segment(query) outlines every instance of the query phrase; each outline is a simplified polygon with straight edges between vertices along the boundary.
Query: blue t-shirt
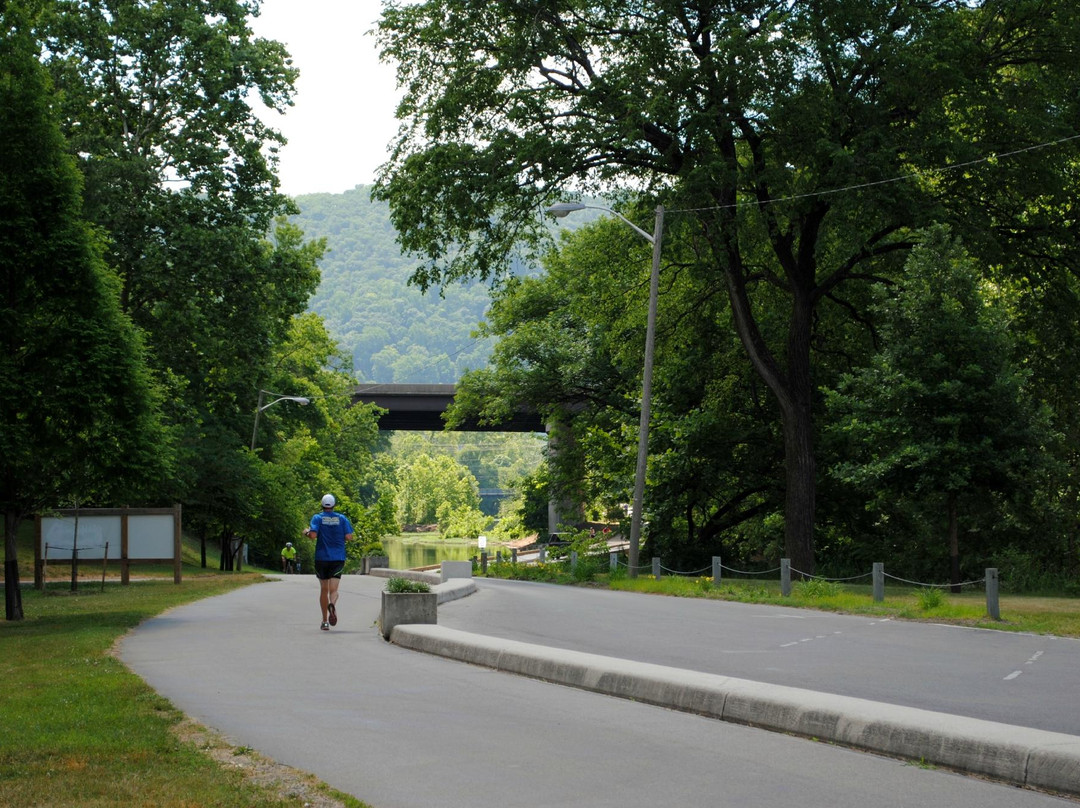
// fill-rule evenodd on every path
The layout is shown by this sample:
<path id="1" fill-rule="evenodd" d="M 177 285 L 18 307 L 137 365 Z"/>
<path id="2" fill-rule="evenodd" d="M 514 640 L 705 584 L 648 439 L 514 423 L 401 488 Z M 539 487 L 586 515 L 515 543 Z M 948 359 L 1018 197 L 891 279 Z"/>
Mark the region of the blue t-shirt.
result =
<path id="1" fill-rule="evenodd" d="M 353 533 L 353 528 L 348 518 L 343 514 L 330 510 L 325 510 L 313 515 L 310 524 L 310 530 L 317 532 L 316 545 L 314 559 L 318 561 L 346 561 L 346 536 Z"/>

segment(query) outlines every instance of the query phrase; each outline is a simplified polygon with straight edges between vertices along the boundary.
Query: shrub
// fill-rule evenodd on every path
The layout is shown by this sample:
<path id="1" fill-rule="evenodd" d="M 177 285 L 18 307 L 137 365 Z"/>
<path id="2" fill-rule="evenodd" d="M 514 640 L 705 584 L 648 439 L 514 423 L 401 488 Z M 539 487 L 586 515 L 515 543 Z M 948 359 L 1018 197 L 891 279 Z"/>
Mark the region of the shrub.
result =
<path id="1" fill-rule="evenodd" d="M 810 579 L 796 584 L 795 588 L 798 594 L 808 599 L 814 600 L 838 596 L 842 593 L 842 587 L 837 583 L 819 579 Z"/>
<path id="2" fill-rule="evenodd" d="M 919 588 L 915 593 L 920 608 L 924 611 L 929 611 L 938 607 L 944 603 L 945 597 L 941 589 L 935 588 Z"/>
<path id="3" fill-rule="evenodd" d="M 431 591 L 429 583 L 421 581 L 416 581 L 400 577 L 391 577 L 387 580 L 385 591 L 389 593 L 426 593 Z"/>

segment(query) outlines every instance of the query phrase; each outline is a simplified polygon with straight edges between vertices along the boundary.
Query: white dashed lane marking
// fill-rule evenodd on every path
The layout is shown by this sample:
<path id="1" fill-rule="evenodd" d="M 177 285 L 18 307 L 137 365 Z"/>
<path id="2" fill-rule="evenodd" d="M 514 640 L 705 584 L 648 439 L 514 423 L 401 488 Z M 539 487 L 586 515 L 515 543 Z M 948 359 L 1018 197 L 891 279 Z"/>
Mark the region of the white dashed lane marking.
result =
<path id="1" fill-rule="evenodd" d="M 831 635 L 817 635 L 814 637 L 808 637 L 795 641 L 788 642 L 780 645 L 781 648 L 786 648 L 796 646 L 803 643 L 807 643 L 816 640 L 828 639 L 831 636 L 835 636 L 843 633 L 840 631 L 836 631 Z"/>
<path id="2" fill-rule="evenodd" d="M 1042 656 L 1044 652 L 1040 650 L 1031 656 L 1024 664 L 1028 666 L 1033 665 Z M 1021 670 L 1016 670 L 1004 677 L 1005 681 L 1013 680 L 1019 677 L 1024 672 Z"/>

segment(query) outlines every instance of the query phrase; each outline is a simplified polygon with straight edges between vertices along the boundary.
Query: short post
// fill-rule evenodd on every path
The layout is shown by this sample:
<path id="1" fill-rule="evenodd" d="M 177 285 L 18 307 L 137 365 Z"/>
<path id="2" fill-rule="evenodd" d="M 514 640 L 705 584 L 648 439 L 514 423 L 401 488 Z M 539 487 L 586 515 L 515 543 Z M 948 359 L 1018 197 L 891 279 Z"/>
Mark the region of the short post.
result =
<path id="1" fill-rule="evenodd" d="M 486 575 L 488 566 L 488 555 L 485 549 L 481 554 L 481 573 Z"/>
<path id="2" fill-rule="evenodd" d="M 656 580 L 660 580 L 661 574 L 661 563 L 660 558 L 656 557 L 652 557 L 652 575 Z"/>
<path id="3" fill-rule="evenodd" d="M 102 572 L 101 591 L 104 592 L 105 586 L 105 581 L 107 568 L 109 543 L 105 541 L 104 548 L 103 563 Z"/>
<path id="4" fill-rule="evenodd" d="M 790 559 L 784 558 L 781 561 L 780 573 L 781 575 L 781 592 L 782 596 L 787 597 L 791 595 L 791 570 Z"/>
<path id="5" fill-rule="evenodd" d="M 1000 620 L 999 597 L 999 580 L 997 568 L 988 568 L 985 570 L 986 584 L 987 612 L 989 617 L 994 620 Z"/>
<path id="6" fill-rule="evenodd" d="M 618 552 L 609 552 L 609 567 L 610 571 L 615 571 L 618 566 Z"/>
<path id="7" fill-rule="evenodd" d="M 496 552 L 496 563 L 501 564 L 503 559 L 502 553 L 501 549 Z"/>
<path id="8" fill-rule="evenodd" d="M 884 577 L 883 562 L 874 562 L 872 566 L 873 594 L 873 598 L 874 602 L 882 602 L 884 599 Z"/>
<path id="9" fill-rule="evenodd" d="M 720 585 L 722 572 L 721 560 L 721 556 L 712 556 L 712 577 L 714 585 Z"/>
<path id="10" fill-rule="evenodd" d="M 511 553 L 511 561 L 515 566 L 518 562 L 518 552 L 517 548 L 512 548 Z"/>
<path id="11" fill-rule="evenodd" d="M 570 566 L 571 570 L 575 570 L 577 568 L 578 560 L 578 554 L 576 550 L 572 550 L 570 553 Z"/>

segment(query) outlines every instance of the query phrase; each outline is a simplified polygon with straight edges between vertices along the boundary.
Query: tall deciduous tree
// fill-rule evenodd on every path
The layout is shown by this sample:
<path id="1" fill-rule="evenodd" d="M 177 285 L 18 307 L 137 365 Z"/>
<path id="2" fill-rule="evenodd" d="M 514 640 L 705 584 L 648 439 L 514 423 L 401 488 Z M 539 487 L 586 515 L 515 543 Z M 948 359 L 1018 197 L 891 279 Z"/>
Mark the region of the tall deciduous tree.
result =
<path id="1" fill-rule="evenodd" d="M 108 233 L 107 257 L 122 277 L 121 305 L 146 336 L 152 367 L 168 391 L 166 415 L 182 428 L 183 476 L 176 481 L 177 496 L 190 495 L 190 516 L 220 521 L 221 514 L 247 515 L 257 475 L 245 456 L 258 389 L 268 387 L 274 345 L 286 341 L 292 317 L 301 313 L 318 282 L 319 244 L 305 244 L 297 228 L 274 221 L 295 208 L 278 190 L 275 163 L 281 136 L 261 122 L 252 108 L 255 98 L 281 112 L 290 104 L 297 73 L 281 43 L 254 38 L 248 23 L 260 4 L 241 0 L 153 1 L 141 0 L 57 0 L 38 25 L 46 41 L 43 57 L 60 91 L 62 124 L 84 175 L 87 216 Z M 221 530 L 236 529 L 222 521 Z"/>
<path id="2" fill-rule="evenodd" d="M 897 294 L 882 293 L 877 316 L 884 346 L 868 366 L 844 377 L 828 399 L 835 420 L 832 429 L 848 444 L 848 460 L 838 464 L 833 473 L 883 502 L 907 496 L 943 507 L 940 525 L 947 526 L 951 581 L 955 586 L 961 582 L 960 513 L 964 499 L 987 503 L 990 492 L 1011 496 L 1030 488 L 1031 470 L 1039 465 L 1050 436 L 1046 415 L 1026 389 L 1026 373 L 1015 363 L 1016 345 L 1004 308 L 981 292 L 979 270 L 944 226 L 931 229 L 910 256 Z"/>
<path id="3" fill-rule="evenodd" d="M 983 215 L 960 191 L 972 174 L 996 177 L 994 165 L 977 164 L 943 179 L 920 171 L 1064 137 L 1074 132 L 1077 19 L 1071 0 L 1019 3 L 911 0 L 734 2 L 727 0 L 594 3 L 587 0 L 489 3 L 467 0 L 388 3 L 379 27 L 384 56 L 398 62 L 403 130 L 376 193 L 389 202 L 404 247 L 426 258 L 413 280 L 424 286 L 501 274 L 522 243 L 537 243 L 539 208 L 564 190 L 607 190 L 622 182 L 692 219 L 700 267 L 725 286 L 736 330 L 753 368 L 772 392 L 780 414 L 785 458 L 785 547 L 797 569 L 813 572 L 817 465 L 814 442 L 812 346 L 828 336 L 815 331 L 824 307 L 850 307 L 848 286 L 885 271 L 892 257 L 910 248 L 907 230 L 947 216 L 967 221 Z M 1071 175 L 1062 170 L 1068 149 L 1010 157 L 1017 172 L 1036 162 L 1049 183 L 1070 188 Z M 781 300 L 787 311 L 783 323 L 763 316 L 764 301 Z"/>
<path id="4" fill-rule="evenodd" d="M 0 509 L 4 513 L 6 618 L 22 618 L 15 536 L 20 519 L 67 498 L 103 504 L 138 501 L 140 485 L 148 489 L 170 471 L 170 443 L 160 424 L 156 393 L 145 365 L 143 346 L 132 324 L 119 307 L 119 281 L 104 263 L 102 237 L 82 218 L 79 173 L 68 154 L 52 106 L 51 86 L 37 59 L 38 47 L 20 3 L 11 3 L 0 14 L 0 144 L 0 324 Z"/>

